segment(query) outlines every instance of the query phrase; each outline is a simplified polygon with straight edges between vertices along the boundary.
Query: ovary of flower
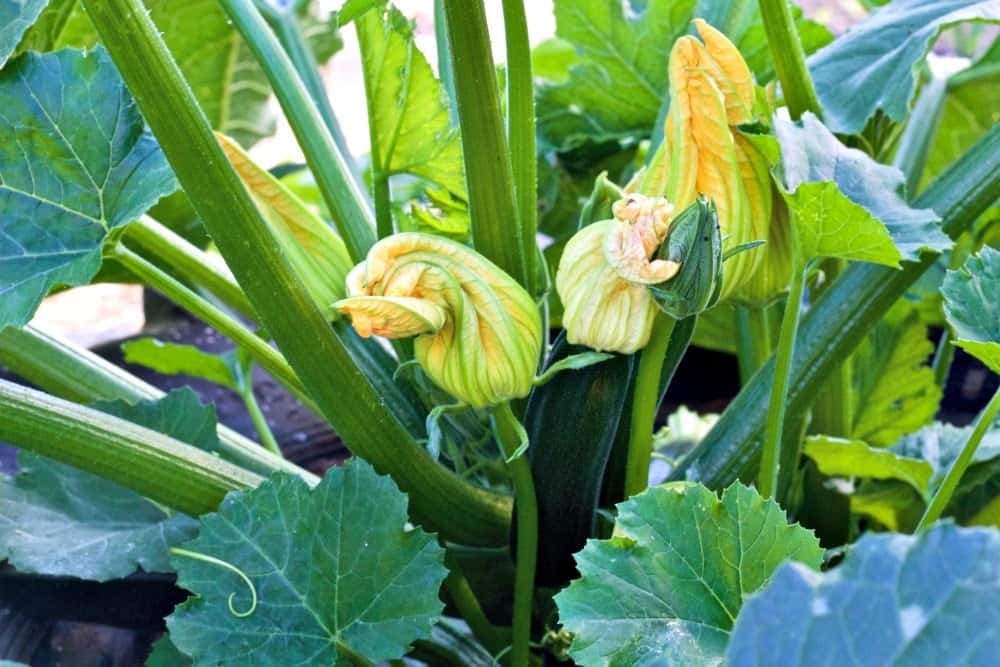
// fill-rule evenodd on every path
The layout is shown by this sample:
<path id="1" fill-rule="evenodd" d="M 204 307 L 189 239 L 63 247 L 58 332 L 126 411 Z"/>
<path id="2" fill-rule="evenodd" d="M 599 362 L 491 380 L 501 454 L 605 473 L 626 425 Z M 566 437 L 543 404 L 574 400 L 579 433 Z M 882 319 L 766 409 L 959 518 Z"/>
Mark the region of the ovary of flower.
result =
<path id="1" fill-rule="evenodd" d="M 360 335 L 393 338 L 414 338 L 414 356 L 431 380 L 465 403 L 479 408 L 527 395 L 531 388 L 541 348 L 541 319 L 534 301 L 516 281 L 469 247 L 443 238 L 421 233 L 403 233 L 381 240 L 370 251 L 366 260 L 351 271 L 346 280 L 348 297 L 334 304 L 340 312 L 350 317 L 353 326 Z"/>
<path id="2" fill-rule="evenodd" d="M 649 197 L 639 194 L 631 194 L 613 204 L 612 211 L 615 217 L 615 222 L 605 239 L 604 250 L 608 262 L 620 277 L 633 283 L 646 284 L 658 284 L 670 279 L 676 274 L 680 267 L 678 263 L 668 260 L 652 259 L 667 236 L 673 207 L 664 197 Z"/>

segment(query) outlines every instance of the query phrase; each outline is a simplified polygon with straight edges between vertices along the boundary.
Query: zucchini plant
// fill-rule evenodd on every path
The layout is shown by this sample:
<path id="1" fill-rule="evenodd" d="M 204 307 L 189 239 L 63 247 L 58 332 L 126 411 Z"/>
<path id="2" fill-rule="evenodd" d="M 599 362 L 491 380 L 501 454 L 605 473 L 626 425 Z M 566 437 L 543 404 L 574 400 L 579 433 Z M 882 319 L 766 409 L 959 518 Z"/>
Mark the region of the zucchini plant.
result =
<path id="1" fill-rule="evenodd" d="M 1000 108 L 995 30 L 967 31 L 947 43 L 964 65 L 946 77 L 928 55 L 942 31 L 1000 21 L 995 0 L 893 0 L 838 38 L 785 0 L 725 2 L 714 0 L 555 0 L 556 36 L 531 48 L 524 1 L 502 0 L 503 30 L 487 26 L 484 0 L 434 0 L 437 70 L 417 45 L 414 23 L 387 0 L 346 0 L 334 11 L 313 0 L 0 0 L 0 361 L 18 380 L 0 379 L 0 440 L 19 448 L 18 472 L 0 478 L 0 556 L 17 575 L 107 581 L 142 572 L 167 574 L 188 597 L 172 611 L 148 665 L 628 665 L 989 664 L 1000 637 L 1000 493 L 1000 390 L 980 402 L 970 424 L 937 422 L 957 349 L 990 388 L 1000 373 Z M 128 362 L 217 384 L 239 394 L 254 431 L 238 434 L 190 389 L 163 392 L 108 361 L 31 326 L 38 304 L 56 290 L 102 281 L 129 281 L 157 292 L 233 342 L 225 355 L 147 337 L 123 345 Z M 256 367 L 337 432 L 354 458 L 320 476 L 286 460 L 253 391 Z M 699 347 L 735 356 L 742 386 L 721 414 L 703 423 L 686 410 L 663 429 L 666 394 L 686 398 L 677 368 L 699 364 Z M 351 154 L 319 67 L 335 55 L 343 29 L 357 32 L 371 150 L 365 160 Z M 248 149 L 273 132 L 275 98 L 306 161 L 267 170 Z"/>

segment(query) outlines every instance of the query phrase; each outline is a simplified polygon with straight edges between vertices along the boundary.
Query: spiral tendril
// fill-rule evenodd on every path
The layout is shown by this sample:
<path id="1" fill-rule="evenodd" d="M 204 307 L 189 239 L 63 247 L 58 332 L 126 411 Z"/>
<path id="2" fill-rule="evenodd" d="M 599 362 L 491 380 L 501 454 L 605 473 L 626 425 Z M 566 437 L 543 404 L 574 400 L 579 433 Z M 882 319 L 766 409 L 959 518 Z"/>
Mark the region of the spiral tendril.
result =
<path id="1" fill-rule="evenodd" d="M 176 547 L 169 549 L 172 555 L 184 557 L 204 562 L 218 566 L 233 572 L 243 580 L 250 592 L 251 597 L 249 609 L 242 611 L 237 610 L 234 603 L 235 592 L 230 593 L 227 602 L 229 613 L 238 618 L 246 618 L 254 613 L 258 605 L 258 597 L 256 588 L 250 578 L 241 570 L 230 563 L 208 555 Z"/>

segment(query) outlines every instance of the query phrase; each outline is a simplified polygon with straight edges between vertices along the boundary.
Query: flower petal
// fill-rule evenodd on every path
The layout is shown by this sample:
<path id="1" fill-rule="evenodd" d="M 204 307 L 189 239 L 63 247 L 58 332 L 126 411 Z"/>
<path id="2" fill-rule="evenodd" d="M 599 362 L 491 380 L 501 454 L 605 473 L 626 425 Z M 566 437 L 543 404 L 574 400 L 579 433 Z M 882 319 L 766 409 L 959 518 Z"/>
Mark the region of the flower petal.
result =
<path id="1" fill-rule="evenodd" d="M 334 305 L 338 311 L 351 317 L 352 325 L 363 338 L 374 335 L 390 338 L 405 338 L 427 333 L 435 333 L 445 325 L 447 318 L 446 309 L 422 299 L 411 297 L 393 297 L 357 296 L 338 301 Z"/>
<path id="2" fill-rule="evenodd" d="M 584 345 L 600 351 L 611 351 L 629 354 L 641 349 L 648 343 L 656 310 L 652 297 L 645 285 L 628 281 L 619 276 L 606 258 L 604 248 L 606 238 L 617 223 L 613 219 L 589 225 L 575 234 L 567 244 L 556 274 L 556 288 L 564 306 L 563 323 L 569 342 Z"/>
<path id="3" fill-rule="evenodd" d="M 445 238 L 419 233 L 403 233 L 383 239 L 371 249 L 365 262 L 356 267 L 347 278 L 349 294 L 366 300 L 359 303 L 352 298 L 338 304 L 343 309 L 355 302 L 361 307 L 351 311 L 353 326 L 363 335 L 366 331 L 387 337 L 415 337 L 414 356 L 434 382 L 458 398 L 475 407 L 484 407 L 526 395 L 530 391 L 541 349 L 541 319 L 533 299 L 514 279 L 470 248 Z M 375 321 L 369 313 L 383 314 L 391 307 L 393 317 Z M 408 311 L 405 317 L 399 311 L 404 308 Z"/>

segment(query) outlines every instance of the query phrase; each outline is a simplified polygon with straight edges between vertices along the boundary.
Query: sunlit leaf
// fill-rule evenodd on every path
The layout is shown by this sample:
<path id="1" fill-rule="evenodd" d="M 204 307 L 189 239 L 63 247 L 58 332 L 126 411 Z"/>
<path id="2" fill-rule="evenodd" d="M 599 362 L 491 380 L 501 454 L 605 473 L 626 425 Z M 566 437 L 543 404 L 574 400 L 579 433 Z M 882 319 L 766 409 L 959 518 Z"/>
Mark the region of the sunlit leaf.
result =
<path id="1" fill-rule="evenodd" d="M 814 252 L 805 256 L 834 256 L 895 265 L 899 258 L 915 260 L 922 249 L 941 251 L 951 247 L 951 241 L 941 230 L 938 215 L 930 209 L 912 209 L 902 196 L 903 178 L 897 169 L 877 163 L 859 150 L 847 148 L 811 113 L 804 114 L 801 123 L 792 122 L 783 112 L 774 116 L 775 131 L 781 147 L 783 186 L 790 195 L 786 200 L 804 233 L 802 240 Z M 884 225 L 896 247 L 876 228 Z"/>
<path id="2" fill-rule="evenodd" d="M 578 663 L 587 665 L 712 664 L 721 661 L 731 629 L 745 598 L 766 584 L 779 564 L 789 558 L 817 569 L 823 556 L 817 540 L 808 530 L 788 523 L 786 515 L 774 501 L 763 498 L 750 488 L 737 484 L 728 488 L 720 498 L 704 486 L 683 483 L 653 488 L 621 504 L 612 540 L 591 540 L 576 558 L 582 576 L 556 597 L 562 625 L 575 634 L 569 653 Z"/>
<path id="3" fill-rule="evenodd" d="M 803 453 L 814 461 L 820 471 L 825 475 L 834 476 L 900 480 L 909 484 L 922 493 L 926 492 L 933 470 L 929 463 L 920 459 L 903 457 L 890 450 L 871 447 L 859 440 L 848 440 L 826 436 L 809 436 L 806 441 Z"/>
<path id="4" fill-rule="evenodd" d="M 397 9 L 389 7 L 382 11 L 370 11 L 356 20 L 368 99 L 369 119 L 375 131 L 373 146 L 376 151 L 374 161 L 386 175 L 405 174 L 417 175 L 441 186 L 457 196 L 466 197 L 466 190 L 460 134 L 452 127 L 447 97 L 425 58 L 415 44 L 412 26 Z"/>

